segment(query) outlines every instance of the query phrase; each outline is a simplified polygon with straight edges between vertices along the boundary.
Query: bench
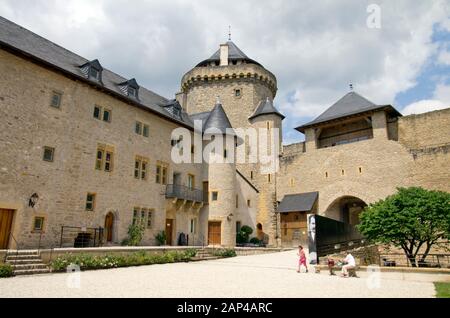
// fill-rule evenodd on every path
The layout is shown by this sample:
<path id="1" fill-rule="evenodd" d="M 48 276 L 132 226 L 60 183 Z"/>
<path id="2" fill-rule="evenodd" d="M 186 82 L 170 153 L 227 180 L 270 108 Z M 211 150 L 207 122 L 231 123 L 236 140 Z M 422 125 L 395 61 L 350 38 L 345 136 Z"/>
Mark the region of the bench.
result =
<path id="1" fill-rule="evenodd" d="M 336 275 L 335 272 L 336 271 L 341 271 L 343 267 L 339 266 L 334 266 L 330 267 L 326 265 L 318 265 L 316 266 L 315 267 L 315 271 L 316 273 L 320 273 L 321 269 L 328 269 L 331 276 L 332 275 Z M 356 266 L 356 267 L 352 269 L 348 269 L 349 277 L 352 277 L 359 278 L 359 276 L 357 276 L 357 270 L 359 270 L 359 266 Z"/>

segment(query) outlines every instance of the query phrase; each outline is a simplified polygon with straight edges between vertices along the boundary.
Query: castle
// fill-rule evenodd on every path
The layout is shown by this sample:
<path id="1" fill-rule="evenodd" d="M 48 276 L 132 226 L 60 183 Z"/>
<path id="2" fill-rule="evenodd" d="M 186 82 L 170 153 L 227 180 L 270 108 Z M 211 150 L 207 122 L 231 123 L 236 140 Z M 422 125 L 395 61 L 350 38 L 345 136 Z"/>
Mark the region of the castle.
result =
<path id="1" fill-rule="evenodd" d="M 392 105 L 377 105 L 352 91 L 344 96 L 313 121 L 296 128 L 305 135 L 305 142 L 283 146 L 281 131 L 284 117 L 273 104 L 278 89 L 275 75 L 245 54 L 231 41 L 225 43 L 209 58 L 199 63 L 182 77 L 180 92 L 171 100 L 142 87 L 135 79 L 127 79 L 103 67 L 98 60 L 88 60 L 0 17 L 0 114 L 0 249 L 72 246 L 87 236 L 91 244 L 119 245 L 127 238 L 130 225 L 139 223 L 144 229 L 141 245 L 157 245 L 156 236 L 164 230 L 167 244 L 235 246 L 238 229 L 247 224 L 255 231 L 251 234 L 270 246 L 289 246 L 306 240 L 306 214 L 314 213 L 352 224 L 358 223 L 358 215 L 364 206 L 390 195 L 400 186 L 421 186 L 450 192 L 450 109 L 403 117 Z M 240 137 L 237 131 L 242 128 L 263 132 L 257 138 L 257 148 L 273 149 L 272 157 L 276 158 L 277 169 L 265 170 L 260 162 L 234 160 L 240 148 L 247 159 L 255 149 L 249 136 Z M 220 136 L 232 136 L 233 143 L 224 144 L 222 150 L 208 153 L 221 158 L 222 162 L 207 161 L 200 155 L 201 161 L 173 162 L 174 151 L 192 159 Z M 188 138 L 174 138 L 173 132 L 180 128 L 188 132 Z M 200 136 L 200 147 L 185 140 L 194 140 Z"/>

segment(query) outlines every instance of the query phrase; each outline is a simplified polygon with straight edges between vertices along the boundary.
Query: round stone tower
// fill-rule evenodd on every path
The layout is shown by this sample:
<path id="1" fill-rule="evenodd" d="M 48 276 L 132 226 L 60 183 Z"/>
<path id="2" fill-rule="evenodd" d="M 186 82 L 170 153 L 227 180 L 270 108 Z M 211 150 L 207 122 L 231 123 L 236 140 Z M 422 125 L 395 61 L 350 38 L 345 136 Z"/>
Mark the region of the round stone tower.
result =
<path id="1" fill-rule="evenodd" d="M 276 142 L 281 150 L 281 132 L 283 115 L 278 112 L 273 105 L 277 90 L 277 81 L 275 76 L 256 61 L 250 58 L 239 49 L 231 40 L 224 44 L 209 58 L 199 63 L 184 75 L 181 81 L 181 91 L 177 95 L 177 99 L 188 114 L 193 115 L 211 111 L 211 107 L 219 96 L 231 125 L 235 129 L 241 129 L 256 128 L 258 135 L 262 131 L 272 137 L 274 129 L 279 129 Z M 267 240 L 270 246 L 277 246 L 277 216 L 275 212 L 276 172 L 269 173 L 261 167 L 260 162 L 249 162 L 249 154 L 256 149 L 246 137 L 244 143 L 246 163 L 237 162 L 236 169 L 259 190 L 256 219 L 259 229 L 254 229 L 259 238 Z M 213 172 L 211 167 L 211 174 L 222 173 L 221 169 Z M 223 177 L 219 184 L 225 184 Z M 235 201 L 233 197 L 227 204 Z M 210 177 L 210 189 L 213 182 Z"/>
<path id="2" fill-rule="evenodd" d="M 235 153 L 236 147 L 236 137 L 232 129 L 229 121 L 220 102 L 218 101 L 204 123 L 204 150 L 207 156 L 208 168 L 208 177 L 210 198 L 209 199 L 209 221 L 217 224 L 209 231 L 215 231 L 216 233 L 210 233 L 210 237 L 213 243 L 231 247 L 236 245 L 235 217 L 236 175 Z M 220 235 L 216 235 L 218 231 L 220 227 Z"/>

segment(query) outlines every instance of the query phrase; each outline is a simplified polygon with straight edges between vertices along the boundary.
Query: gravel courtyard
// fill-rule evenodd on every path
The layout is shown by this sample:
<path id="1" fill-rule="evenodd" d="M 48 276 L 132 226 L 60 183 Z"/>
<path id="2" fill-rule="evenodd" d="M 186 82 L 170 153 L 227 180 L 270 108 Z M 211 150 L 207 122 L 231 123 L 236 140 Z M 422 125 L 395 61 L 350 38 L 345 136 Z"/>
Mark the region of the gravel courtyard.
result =
<path id="1" fill-rule="evenodd" d="M 197 297 L 201 298 L 216 297 L 273 297 L 277 298 L 330 297 L 434 297 L 435 293 L 431 275 L 423 274 L 406 277 L 402 274 L 382 273 L 379 280 L 368 279 L 368 273 L 359 273 L 361 278 L 342 278 L 335 276 L 329 276 L 325 273 L 296 273 L 297 261 L 296 250 L 278 253 L 249 256 L 243 256 L 227 259 L 186 263 L 167 264 L 82 272 L 78 274 L 81 282 L 80 288 L 69 288 L 67 282 L 72 280 L 74 274 L 59 273 L 34 276 L 22 276 L 4 279 L 0 279 L 0 297 L 165 297 Z"/>

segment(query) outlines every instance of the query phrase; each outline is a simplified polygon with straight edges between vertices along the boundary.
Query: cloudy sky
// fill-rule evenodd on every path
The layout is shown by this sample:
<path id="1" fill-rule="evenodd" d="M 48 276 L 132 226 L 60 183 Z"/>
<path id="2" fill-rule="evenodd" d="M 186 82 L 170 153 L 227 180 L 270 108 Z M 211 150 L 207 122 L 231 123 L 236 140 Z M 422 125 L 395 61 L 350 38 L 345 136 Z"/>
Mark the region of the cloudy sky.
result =
<path id="1" fill-rule="evenodd" d="M 232 39 L 249 57 L 258 61 L 277 76 L 279 89 L 274 103 L 287 117 L 284 123 L 285 144 L 300 140 L 304 137 L 293 128 L 312 119 L 349 91 L 349 82 L 353 83 L 355 90 L 377 104 L 392 104 L 404 114 L 418 113 L 450 106 L 450 1 L 397 0 L 381 1 L 344 0 L 340 1 L 298 0 L 241 0 L 237 1 L 175 0 L 1 0 L 0 15 L 17 23 L 89 59 L 98 58 L 103 66 L 129 78 L 135 77 L 140 84 L 171 99 L 179 89 L 181 76 L 200 61 L 210 56 L 228 36 L 228 26 L 232 25 Z"/>

